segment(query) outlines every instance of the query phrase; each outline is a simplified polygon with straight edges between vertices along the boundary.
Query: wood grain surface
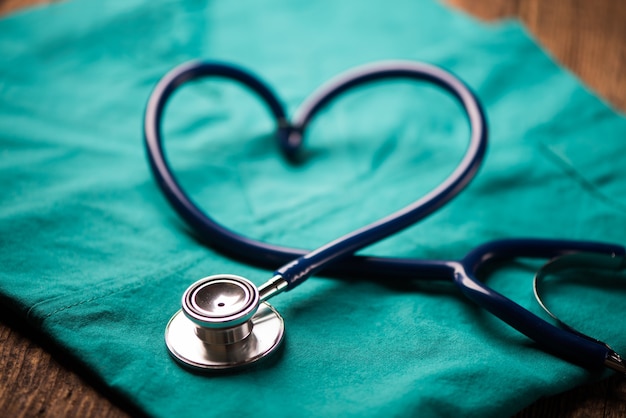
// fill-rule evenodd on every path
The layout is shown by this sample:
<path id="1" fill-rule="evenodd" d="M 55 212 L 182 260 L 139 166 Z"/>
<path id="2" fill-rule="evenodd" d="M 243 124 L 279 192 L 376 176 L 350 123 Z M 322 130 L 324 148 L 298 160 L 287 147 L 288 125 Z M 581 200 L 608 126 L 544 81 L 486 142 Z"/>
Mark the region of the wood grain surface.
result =
<path id="1" fill-rule="evenodd" d="M 619 0 L 448 0 L 448 3 L 482 19 L 491 20 L 511 16 L 519 17 L 538 40 L 558 61 L 580 77 L 583 82 L 619 110 L 626 113 L 626 3 Z M 14 320 L 6 309 L 0 309 L 0 417 L 96 417 L 119 418 L 142 414 L 100 384 L 96 378 L 87 374 L 63 353 L 58 351 L 52 343 L 34 335 Z M 520 418 L 540 416 L 559 417 L 626 417 L 626 377 L 616 375 L 602 382 L 587 385 L 557 396 L 541 399 L 515 416 Z M 6 14 L 20 8 L 51 0 L 0 0 L 0 14 Z M 618 321 L 610 326 L 620 326 Z"/>
<path id="2" fill-rule="evenodd" d="M 518 17 L 534 36 L 552 55 L 555 59 L 575 73 L 585 84 L 623 113 L 626 112 L 626 2 L 622 0 L 447 0 L 447 3 L 482 19 L 493 20 L 505 17 Z"/>

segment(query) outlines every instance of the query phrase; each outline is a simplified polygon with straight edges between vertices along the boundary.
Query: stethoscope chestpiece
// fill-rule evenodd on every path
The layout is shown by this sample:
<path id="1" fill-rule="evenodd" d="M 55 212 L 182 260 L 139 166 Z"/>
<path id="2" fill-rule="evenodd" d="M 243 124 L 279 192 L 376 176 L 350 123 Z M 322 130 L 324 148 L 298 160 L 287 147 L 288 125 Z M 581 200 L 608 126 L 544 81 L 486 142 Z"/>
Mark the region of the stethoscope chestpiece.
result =
<path id="1" fill-rule="evenodd" d="M 266 302 L 260 302 L 259 291 L 253 283 L 243 277 L 231 275 L 217 275 L 204 278 L 192 284 L 185 292 L 182 299 L 182 308 L 172 318 L 166 327 L 165 336 L 167 347 L 171 355 L 183 366 L 200 371 L 215 371 L 232 369 L 250 365 L 268 356 L 280 346 L 284 335 L 284 321 L 277 311 Z"/>

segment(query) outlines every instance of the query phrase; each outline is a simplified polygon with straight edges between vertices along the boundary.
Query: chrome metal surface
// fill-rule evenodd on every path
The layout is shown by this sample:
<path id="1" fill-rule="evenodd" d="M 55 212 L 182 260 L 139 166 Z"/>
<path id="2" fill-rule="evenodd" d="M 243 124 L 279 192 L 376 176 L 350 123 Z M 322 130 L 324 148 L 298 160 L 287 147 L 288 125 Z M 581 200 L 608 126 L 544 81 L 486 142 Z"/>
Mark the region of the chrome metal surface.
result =
<path id="1" fill-rule="evenodd" d="M 605 365 L 613 370 L 626 374 L 626 364 L 619 354 L 613 351 L 611 351 L 605 361 Z"/>
<path id="2" fill-rule="evenodd" d="M 274 276 L 268 281 L 259 287 L 258 289 L 261 301 L 265 301 L 274 296 L 286 290 L 288 283 L 281 275 Z"/>
<path id="3" fill-rule="evenodd" d="M 212 328 L 230 328 L 245 323 L 255 314 L 259 303 L 259 292 L 254 284 L 243 277 L 232 275 L 215 275 L 201 279 L 190 286 L 185 292 L 182 299 L 182 310 L 189 319 L 201 327 Z"/>
<path id="4" fill-rule="evenodd" d="M 209 328 L 200 326 L 196 326 L 195 332 L 198 338 L 208 344 L 231 344 L 240 341 L 249 336 L 253 329 L 253 325 L 251 321 L 248 321 L 236 326 L 228 328 Z"/>
<path id="5" fill-rule="evenodd" d="M 256 313 L 251 319 L 252 328 L 250 334 L 246 338 L 230 344 L 218 344 L 208 343 L 199 338 L 196 334 L 197 325 L 186 316 L 181 310 L 174 315 L 166 327 L 165 340 L 170 354 L 183 366 L 200 371 L 216 371 L 225 370 L 247 366 L 267 357 L 279 347 L 284 338 L 284 322 L 281 316 L 268 303 L 262 302 Z"/>

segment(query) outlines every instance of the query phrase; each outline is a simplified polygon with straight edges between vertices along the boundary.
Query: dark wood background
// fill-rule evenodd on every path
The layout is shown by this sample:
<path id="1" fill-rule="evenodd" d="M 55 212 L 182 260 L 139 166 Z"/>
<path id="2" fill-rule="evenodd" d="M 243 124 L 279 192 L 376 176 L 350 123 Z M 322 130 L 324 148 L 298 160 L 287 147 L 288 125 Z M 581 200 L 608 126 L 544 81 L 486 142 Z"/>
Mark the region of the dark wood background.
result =
<path id="1" fill-rule="evenodd" d="M 448 0 L 448 3 L 482 19 L 491 20 L 509 16 L 517 16 L 558 61 L 579 76 L 585 84 L 623 113 L 626 112 L 626 1 L 616 0 Z M 8 312 L 0 309 L 0 416 L 15 417 L 101 417 L 120 418 L 141 414 L 110 392 L 95 379 L 81 372 L 49 342 L 37 337 L 12 319 Z M 516 417 L 548 416 L 553 417 L 626 417 L 626 377 L 616 375 L 604 381 L 578 388 L 560 395 L 540 400 L 520 413 Z M 0 0 L 0 15 L 38 3 L 45 3 L 51 0 Z M 610 322 L 610 326 L 623 326 L 619 320 Z"/>

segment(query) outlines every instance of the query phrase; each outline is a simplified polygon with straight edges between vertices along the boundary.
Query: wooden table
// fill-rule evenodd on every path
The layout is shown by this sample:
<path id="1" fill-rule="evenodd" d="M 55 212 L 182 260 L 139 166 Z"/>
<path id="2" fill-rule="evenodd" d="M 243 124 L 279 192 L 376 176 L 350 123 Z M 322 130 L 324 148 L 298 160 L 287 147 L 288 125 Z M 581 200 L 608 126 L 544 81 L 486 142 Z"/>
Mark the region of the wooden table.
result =
<path id="1" fill-rule="evenodd" d="M 588 86 L 622 112 L 626 112 L 626 3 L 619 0 L 448 0 L 449 3 L 483 19 L 496 19 L 508 16 L 517 16 L 526 24 L 530 31 L 558 61 L 578 75 Z M 21 325 L 12 321 L 9 313 L 0 310 L 0 415 L 10 417 L 103 417 L 118 418 L 141 414 L 110 392 L 91 376 L 75 374 L 76 367 L 49 342 L 33 335 Z M 544 416 L 557 417 L 626 417 L 626 377 L 614 376 L 608 380 L 578 388 L 560 395 L 540 400 L 515 416 L 518 417 Z M 51 0 L 0 0 L 0 15 L 18 8 Z"/>

